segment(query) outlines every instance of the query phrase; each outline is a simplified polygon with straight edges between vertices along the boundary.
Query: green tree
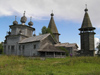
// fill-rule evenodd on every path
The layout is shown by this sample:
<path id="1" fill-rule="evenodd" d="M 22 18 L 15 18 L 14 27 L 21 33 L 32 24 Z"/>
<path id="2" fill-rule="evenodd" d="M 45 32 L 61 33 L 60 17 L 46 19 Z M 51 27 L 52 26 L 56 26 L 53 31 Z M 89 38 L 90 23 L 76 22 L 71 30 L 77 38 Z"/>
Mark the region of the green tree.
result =
<path id="1" fill-rule="evenodd" d="M 47 29 L 46 26 L 43 26 L 42 29 L 42 34 L 46 34 L 47 33 Z"/>
<path id="2" fill-rule="evenodd" d="M 42 34 L 50 33 L 51 35 L 54 39 L 56 42 L 56 40 L 50 28 L 46 28 L 46 26 L 43 26 L 41 30 L 42 32 Z"/>
<path id="3" fill-rule="evenodd" d="M 98 49 L 97 54 L 100 56 L 99 52 L 100 54 L 100 44 L 99 42 L 96 48 Z"/>
<path id="4" fill-rule="evenodd" d="M 63 47 L 60 47 L 58 48 L 66 52 L 66 57 L 67 55 L 68 57 L 69 53 L 67 49 Z"/>
<path id="5" fill-rule="evenodd" d="M 1 42 L 0 45 L 0 55 L 3 51 L 3 46 Z"/>
<path id="6" fill-rule="evenodd" d="M 47 28 L 46 32 L 51 34 L 54 39 L 54 36 L 51 30 L 49 29 L 51 28 Z"/>

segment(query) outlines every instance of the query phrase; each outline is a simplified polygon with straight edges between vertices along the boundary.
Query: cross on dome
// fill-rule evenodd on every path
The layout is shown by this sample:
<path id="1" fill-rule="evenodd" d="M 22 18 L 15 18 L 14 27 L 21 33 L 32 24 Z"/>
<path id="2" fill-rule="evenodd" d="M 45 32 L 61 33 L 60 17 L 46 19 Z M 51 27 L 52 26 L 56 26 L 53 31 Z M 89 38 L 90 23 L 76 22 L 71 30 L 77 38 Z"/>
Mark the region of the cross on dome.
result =
<path id="1" fill-rule="evenodd" d="M 15 16 L 15 20 L 16 22 L 16 17 L 18 16 Z"/>
<path id="2" fill-rule="evenodd" d="M 24 11 L 23 16 L 25 16 L 26 11 Z"/>
<path id="3" fill-rule="evenodd" d="M 30 21 L 32 21 L 32 15 L 30 18 Z"/>
<path id="4" fill-rule="evenodd" d="M 51 17 L 52 16 L 54 16 L 53 11 L 52 9 Z"/>
<path id="5" fill-rule="evenodd" d="M 87 4 L 85 4 L 85 8 L 86 7 L 84 11 L 87 12 L 88 11 L 87 6 Z"/>

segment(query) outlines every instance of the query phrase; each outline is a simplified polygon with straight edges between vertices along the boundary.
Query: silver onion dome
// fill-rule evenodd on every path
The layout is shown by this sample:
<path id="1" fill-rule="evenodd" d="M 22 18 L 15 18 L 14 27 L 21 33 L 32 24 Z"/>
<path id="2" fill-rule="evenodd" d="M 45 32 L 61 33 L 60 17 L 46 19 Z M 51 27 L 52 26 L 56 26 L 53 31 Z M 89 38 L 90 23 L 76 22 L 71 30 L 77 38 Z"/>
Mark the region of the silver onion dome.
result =
<path id="1" fill-rule="evenodd" d="M 33 22 L 31 20 L 28 24 L 29 26 L 33 26 Z"/>
<path id="2" fill-rule="evenodd" d="M 25 10 L 23 15 L 24 16 L 22 16 L 20 21 L 22 22 L 20 23 L 24 23 L 28 20 L 27 19 L 25 15 Z"/>
<path id="3" fill-rule="evenodd" d="M 16 18 L 18 16 L 15 16 L 15 21 L 13 21 L 13 25 L 18 25 L 18 21 L 17 23 Z"/>
<path id="4" fill-rule="evenodd" d="M 28 24 L 29 26 L 33 26 L 33 22 L 31 21 L 32 19 L 32 17 L 30 17 L 30 22 Z"/>

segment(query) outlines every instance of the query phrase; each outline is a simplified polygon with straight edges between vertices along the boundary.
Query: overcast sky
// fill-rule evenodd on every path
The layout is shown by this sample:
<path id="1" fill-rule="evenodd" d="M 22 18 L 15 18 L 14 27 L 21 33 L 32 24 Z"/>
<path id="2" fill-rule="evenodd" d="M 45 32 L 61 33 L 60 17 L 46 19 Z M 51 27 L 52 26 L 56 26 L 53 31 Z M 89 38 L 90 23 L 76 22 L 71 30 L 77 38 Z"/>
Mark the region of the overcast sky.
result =
<path id="1" fill-rule="evenodd" d="M 61 42 L 78 43 L 76 44 L 80 45 L 80 38 L 78 29 L 80 28 L 83 20 L 84 14 L 84 9 L 86 8 L 85 4 L 87 4 L 88 12 L 93 26 L 96 27 L 96 31 L 94 32 L 98 33 L 95 35 L 96 41 L 96 42 L 100 39 L 98 39 L 100 36 L 100 8 L 99 10 L 100 4 L 100 0 L 0 0 L 0 24 L 1 22 L 0 26 L 3 28 L 4 26 L 4 29 L 0 29 L 0 37 L 0 41 L 3 41 L 7 31 L 9 29 L 9 25 L 13 23 L 11 22 L 14 21 L 14 17 L 16 14 L 18 22 L 20 23 L 20 18 L 23 14 L 24 11 L 26 11 L 26 15 L 29 22 L 29 17 L 31 16 L 33 17 L 34 25 L 33 27 L 35 27 L 37 31 L 36 30 L 37 36 L 40 31 L 41 31 L 41 27 L 43 27 L 43 25 L 48 26 L 48 25 L 50 18 L 50 14 L 52 11 L 53 10 L 55 22 L 57 26 L 59 33 L 62 34 L 60 37 Z M 70 34 L 65 34 L 65 31 L 66 29 L 66 33 L 70 33 Z M 43 24 L 40 26 L 36 26 L 40 24 Z M 64 30 L 65 26 L 67 28 Z M 75 37 L 74 34 L 75 34 L 76 34 Z M 73 38 L 74 35 L 75 38 Z M 69 35 L 71 34 L 73 35 Z M 75 29 L 72 29 L 73 28 Z"/>
<path id="2" fill-rule="evenodd" d="M 34 19 L 46 19 L 47 16 L 48 18 L 48 14 L 50 14 L 53 9 L 53 12 L 57 15 L 55 16 L 57 19 L 70 20 L 78 22 L 81 22 L 82 21 L 83 13 L 85 12 L 81 11 L 85 8 L 85 5 L 86 3 L 89 10 L 89 13 L 91 17 L 92 21 L 94 25 L 95 26 L 100 27 L 99 23 L 100 25 L 99 19 L 100 21 L 100 14 L 99 16 L 100 12 L 99 8 L 100 4 L 100 0 L 0 0 L 0 16 L 9 16 L 17 14 L 17 16 L 21 16 L 24 10 L 25 11 L 26 11 L 27 14 L 25 15 L 34 17 Z"/>

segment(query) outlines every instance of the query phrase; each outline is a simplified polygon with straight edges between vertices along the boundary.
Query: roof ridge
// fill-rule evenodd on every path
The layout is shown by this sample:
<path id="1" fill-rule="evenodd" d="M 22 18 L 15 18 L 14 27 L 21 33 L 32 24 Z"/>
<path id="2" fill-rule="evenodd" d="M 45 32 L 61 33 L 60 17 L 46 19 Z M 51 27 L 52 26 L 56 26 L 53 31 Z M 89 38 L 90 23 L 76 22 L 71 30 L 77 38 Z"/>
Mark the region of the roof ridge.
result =
<path id="1" fill-rule="evenodd" d="M 42 39 L 42 40 L 46 38 L 48 36 L 51 34 L 49 33 L 45 34 L 42 35 L 47 35 L 47 36 L 43 38 Z"/>
<path id="2" fill-rule="evenodd" d="M 36 41 L 40 41 L 44 39 L 51 34 L 49 32 L 48 34 L 38 35 L 39 36 L 34 36 L 27 38 L 26 38 L 19 42 L 19 43 L 23 43 Z"/>

